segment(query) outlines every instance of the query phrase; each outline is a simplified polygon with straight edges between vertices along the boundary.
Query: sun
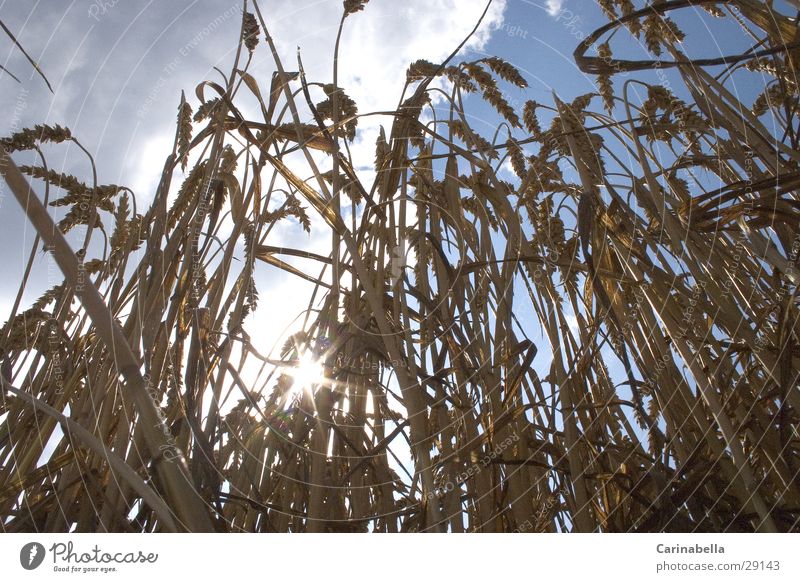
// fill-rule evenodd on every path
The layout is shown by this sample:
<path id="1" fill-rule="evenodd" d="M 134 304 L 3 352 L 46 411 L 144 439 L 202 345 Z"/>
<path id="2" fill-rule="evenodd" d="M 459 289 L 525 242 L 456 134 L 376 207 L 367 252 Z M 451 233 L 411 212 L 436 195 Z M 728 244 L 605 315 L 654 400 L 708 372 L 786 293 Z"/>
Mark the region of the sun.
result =
<path id="1" fill-rule="evenodd" d="M 293 391 L 310 390 L 313 385 L 321 383 L 325 381 L 324 367 L 322 363 L 314 357 L 311 352 L 305 352 L 299 356 L 296 366 L 292 367 L 287 370 L 288 374 L 294 378 L 294 382 Z"/>

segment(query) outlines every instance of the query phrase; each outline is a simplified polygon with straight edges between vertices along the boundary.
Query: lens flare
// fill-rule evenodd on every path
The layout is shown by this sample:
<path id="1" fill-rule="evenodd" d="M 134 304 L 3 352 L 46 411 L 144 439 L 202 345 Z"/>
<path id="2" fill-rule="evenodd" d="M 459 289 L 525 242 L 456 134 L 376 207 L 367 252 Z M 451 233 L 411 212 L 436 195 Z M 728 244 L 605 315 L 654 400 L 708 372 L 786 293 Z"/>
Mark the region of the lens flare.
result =
<path id="1" fill-rule="evenodd" d="M 313 356 L 312 352 L 304 352 L 300 357 L 295 367 L 289 368 L 288 374 L 294 378 L 294 382 L 293 391 L 310 390 L 313 385 L 321 383 L 325 381 L 324 368 L 323 364 Z"/>

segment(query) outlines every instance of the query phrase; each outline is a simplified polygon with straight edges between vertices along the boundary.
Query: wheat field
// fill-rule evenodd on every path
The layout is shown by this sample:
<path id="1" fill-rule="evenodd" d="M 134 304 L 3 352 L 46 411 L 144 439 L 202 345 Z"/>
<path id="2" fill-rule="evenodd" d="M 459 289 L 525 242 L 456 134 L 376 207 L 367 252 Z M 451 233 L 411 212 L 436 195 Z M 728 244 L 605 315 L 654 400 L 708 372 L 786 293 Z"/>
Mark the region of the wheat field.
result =
<path id="1" fill-rule="evenodd" d="M 795 14 L 768 1 L 598 0 L 609 22 L 576 45 L 575 63 L 596 80 L 596 91 L 573 99 L 510 101 L 508 91 L 524 94 L 529 80 L 501 56 L 463 62 L 457 46 L 446 62 L 411 62 L 397 110 L 389 112 L 374 149 L 374 170 L 366 180 L 350 151 L 365 115 L 336 79 L 307 79 L 302 62 L 281 62 L 263 6 L 244 1 L 240 37 L 229 70 L 181 97 L 172 149 L 151 202 L 143 204 L 129 188 L 52 170 L 41 148 L 80 143 L 68 128 L 41 124 L 1 140 L 1 174 L 38 233 L 0 337 L 0 514 L 5 532 L 445 532 L 797 532 L 800 521 L 800 326 L 797 291 L 800 242 L 798 79 L 800 45 Z M 309 308 L 277 348 L 252 342 L 255 316 L 281 307 L 259 301 L 256 273 L 279 273 L 304 281 Z M 739 55 L 688 58 L 676 16 L 690 9 L 740 27 L 751 37 L 752 49 Z M 64 279 L 30 305 L 21 299 L 42 248 L 57 262 Z M 283 245 L 278 228 L 325 230 L 323 253 Z M 367 0 L 344 0 L 337 36 L 356 34 Z M 625 60 L 613 52 L 623 34 L 647 47 L 653 60 Z M 272 78 L 256 78 L 249 66 L 259 51 L 273 59 Z M 472 123 L 476 107 L 491 107 L 497 120 L 493 133 Z M 648 80 L 656 69 L 675 72 L 683 86 L 671 88 Z M 743 76 L 759 88 L 756 98 L 744 98 L 732 85 Z M 37 153 L 37 165 L 17 165 L 12 159 L 18 152 Z M 258 103 L 250 116 L 238 105 L 246 99 Z"/>

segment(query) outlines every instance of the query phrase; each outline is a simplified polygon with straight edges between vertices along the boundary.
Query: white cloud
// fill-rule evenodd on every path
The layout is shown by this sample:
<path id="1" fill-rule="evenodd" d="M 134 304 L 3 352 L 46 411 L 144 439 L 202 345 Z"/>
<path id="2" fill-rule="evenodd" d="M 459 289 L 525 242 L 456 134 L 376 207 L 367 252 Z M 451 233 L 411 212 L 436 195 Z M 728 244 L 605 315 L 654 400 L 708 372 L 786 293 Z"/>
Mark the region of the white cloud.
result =
<path id="1" fill-rule="evenodd" d="M 138 150 L 128 163 L 129 177 L 121 179 L 121 182 L 132 188 L 135 193 L 141 193 L 140 203 L 150 203 L 160 180 L 165 158 L 172 150 L 174 138 L 168 131 L 151 131 L 143 140 L 135 141 L 135 134 L 132 138 L 132 142 L 139 146 Z M 179 184 L 183 181 L 183 175 L 175 180 Z"/>
<path id="2" fill-rule="evenodd" d="M 395 3 L 371 2 L 363 12 L 356 13 L 346 20 L 339 54 L 339 84 L 358 105 L 360 113 L 393 110 L 400 101 L 407 65 L 418 59 L 440 62 L 454 50 L 474 27 L 485 7 L 485 0 L 442 0 L 432 3 L 427 0 L 409 0 L 400 7 Z M 340 2 L 316 3 L 299 8 L 295 3 L 282 2 L 268 23 L 288 70 L 296 70 L 298 46 L 309 81 L 328 82 L 332 81 L 332 57 Z M 364 138 L 363 144 L 358 140 L 354 147 L 354 156 L 370 166 L 374 155 L 374 142 L 379 124 L 390 125 L 391 118 L 368 117 L 360 119 L 359 128 Z M 493 3 L 476 34 L 469 40 L 465 48 L 480 51 L 484 49 L 492 33 L 502 22 L 507 0 L 501 0 Z M 266 84 L 273 67 L 271 59 L 266 58 L 257 63 Z M 458 56 L 456 62 L 469 57 Z"/>
<path id="3" fill-rule="evenodd" d="M 558 15 L 561 11 L 564 4 L 564 0 L 546 0 L 546 9 L 549 14 L 554 17 Z"/>

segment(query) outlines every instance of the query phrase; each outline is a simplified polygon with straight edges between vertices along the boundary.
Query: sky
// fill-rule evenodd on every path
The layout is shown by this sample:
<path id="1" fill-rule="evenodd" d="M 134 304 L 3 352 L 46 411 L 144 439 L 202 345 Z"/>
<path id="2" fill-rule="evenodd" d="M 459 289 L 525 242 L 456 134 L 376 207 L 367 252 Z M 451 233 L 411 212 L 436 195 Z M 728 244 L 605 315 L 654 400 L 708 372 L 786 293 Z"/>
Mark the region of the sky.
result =
<path id="1" fill-rule="evenodd" d="M 57 2 L 36 0 L 0 0 L 0 17 L 44 71 L 54 89 L 52 94 L 8 39 L 0 36 L 0 65 L 21 79 L 21 84 L 0 73 L 0 137 L 38 123 L 66 125 L 96 159 L 99 182 L 130 186 L 141 207 L 151 200 L 166 156 L 171 153 L 177 108 L 183 91 L 196 109 L 195 87 L 204 80 L 220 78 L 215 67 L 228 72 L 233 60 L 240 27 L 240 0 L 77 0 Z M 360 112 L 393 110 L 398 102 L 408 64 L 420 58 L 439 63 L 464 39 L 485 7 L 485 0 L 374 0 L 346 22 L 340 55 L 340 84 L 358 104 Z M 494 0 L 480 29 L 457 60 L 471 60 L 490 55 L 500 55 L 518 68 L 531 87 L 509 91 L 506 98 L 519 110 L 527 99 L 551 103 L 553 91 L 566 101 L 595 89 L 595 79 L 578 71 L 572 55 L 576 45 L 593 30 L 606 22 L 595 2 L 587 0 Z M 296 54 L 300 51 L 309 80 L 331 82 L 331 56 L 342 7 L 341 0 L 264 0 L 259 3 L 287 70 L 296 70 Z M 264 265 L 256 271 L 261 306 L 250 329 L 256 346 L 264 354 L 297 329 L 296 317 L 306 308 L 308 285 Z M 24 270 L 35 233 L 3 184 L 0 188 L 0 322 L 5 321 Z M 369 178 L 380 123 L 388 127 L 390 119 L 363 118 L 352 152 L 363 177 Z M 736 39 L 723 34 L 703 34 L 708 18 L 680 21 L 702 41 L 686 48 L 719 55 L 734 52 Z M 275 233 L 281 240 L 269 242 L 320 252 L 330 239 L 326 227 L 307 234 L 285 223 Z M 61 282 L 61 276 L 41 254 L 37 259 L 22 310 L 45 289 Z M 85 159 L 74 147 L 48 149 L 48 162 L 55 170 L 90 176 Z M 267 88 L 274 63 L 262 39 L 249 72 Z M 473 125 L 489 137 L 499 120 L 487 107 L 477 107 Z M 546 373 L 552 353 L 543 345 L 533 365 Z M 535 317 L 530 307 L 524 306 L 515 314 L 523 320 Z M 624 47 L 630 55 L 645 56 L 641 46 Z M 77 233 L 67 239 L 77 244 Z"/>

